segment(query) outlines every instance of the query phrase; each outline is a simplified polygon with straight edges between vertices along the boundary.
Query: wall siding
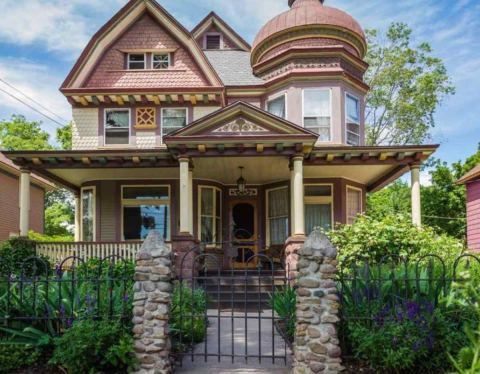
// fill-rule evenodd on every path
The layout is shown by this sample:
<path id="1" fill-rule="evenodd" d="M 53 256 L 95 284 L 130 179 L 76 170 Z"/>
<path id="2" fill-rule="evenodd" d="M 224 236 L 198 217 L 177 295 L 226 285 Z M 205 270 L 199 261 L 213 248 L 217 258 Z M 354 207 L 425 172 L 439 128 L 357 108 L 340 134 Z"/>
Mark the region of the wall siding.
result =
<path id="1" fill-rule="evenodd" d="M 72 146 L 73 150 L 86 150 L 98 148 L 99 144 L 98 124 L 99 112 L 98 108 L 75 108 L 74 106 L 72 114 L 73 118 L 72 137 Z"/>
<path id="2" fill-rule="evenodd" d="M 475 181 L 467 185 L 467 231 L 468 245 L 471 250 L 480 251 L 480 181 Z"/>
<path id="3" fill-rule="evenodd" d="M 220 109 L 221 107 L 210 106 L 206 106 L 202 107 L 203 106 L 193 107 L 193 120 L 195 121 L 203 117 L 216 111 Z"/>
<path id="4" fill-rule="evenodd" d="M 100 185 L 100 197 L 99 201 L 101 214 L 100 215 L 100 237 L 102 242 L 116 241 L 117 235 L 116 236 L 117 230 L 116 210 L 117 202 L 116 185 L 116 181 L 102 181 Z"/>
<path id="5" fill-rule="evenodd" d="M 156 147 L 157 145 L 157 141 L 156 132 L 154 131 L 137 131 L 136 134 L 136 144 L 137 148 L 144 149 L 151 149 Z"/>

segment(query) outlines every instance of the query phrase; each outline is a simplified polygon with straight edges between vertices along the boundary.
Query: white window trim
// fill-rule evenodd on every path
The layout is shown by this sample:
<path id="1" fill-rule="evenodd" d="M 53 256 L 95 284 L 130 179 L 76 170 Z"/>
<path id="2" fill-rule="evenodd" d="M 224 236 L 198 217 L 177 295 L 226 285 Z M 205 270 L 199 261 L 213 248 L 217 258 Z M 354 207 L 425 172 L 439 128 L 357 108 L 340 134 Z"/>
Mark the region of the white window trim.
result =
<path id="1" fill-rule="evenodd" d="M 144 205 L 168 205 L 169 209 L 169 224 L 168 228 L 167 237 L 164 241 L 170 241 L 172 229 L 172 217 L 171 194 L 171 186 L 167 184 L 168 185 L 137 185 L 126 184 L 121 186 L 120 204 L 121 214 L 121 237 L 123 241 L 127 241 L 124 235 L 124 214 L 123 210 L 124 206 L 131 207 L 139 206 Z M 151 200 L 125 199 L 123 197 L 123 193 L 125 188 L 129 188 L 131 187 L 159 187 L 168 189 L 168 199 L 164 200 L 155 199 Z M 160 201 L 164 204 L 159 204 Z M 137 240 L 129 240 L 132 241 L 139 241 Z"/>
<path id="2" fill-rule="evenodd" d="M 147 53 L 140 53 L 142 52 L 135 53 L 131 52 L 133 53 L 128 53 L 127 60 L 127 70 L 146 70 L 147 68 Z M 131 55 L 141 55 L 143 54 L 144 56 L 144 68 L 142 69 L 131 69 L 130 66 L 130 58 Z"/>
<path id="3" fill-rule="evenodd" d="M 269 204 L 269 193 L 275 191 L 283 189 L 287 189 L 287 200 L 288 198 L 288 191 L 289 187 L 287 186 L 283 186 L 279 187 L 273 188 L 265 190 L 266 195 L 265 196 L 266 204 L 265 219 L 266 227 L 265 225 L 266 231 L 266 241 L 265 243 L 267 248 L 270 247 L 271 243 L 270 227 Z M 289 226 L 290 225 L 291 215 L 290 209 L 288 209 L 287 218 L 287 230 Z M 290 205 L 290 200 L 286 203 Z"/>
<path id="4" fill-rule="evenodd" d="M 104 147 L 108 147 L 110 148 L 130 146 L 131 144 L 132 120 L 131 115 L 132 117 L 131 109 L 129 108 L 124 108 L 118 107 L 120 108 L 105 108 L 104 111 L 104 117 L 103 121 L 104 126 L 103 139 Z M 107 112 L 112 110 L 119 111 L 128 111 L 128 116 L 129 124 L 128 128 L 129 134 L 128 144 L 107 144 L 106 140 L 106 136 L 107 124 L 106 125 L 107 117 Z"/>
<path id="5" fill-rule="evenodd" d="M 93 192 L 93 204 L 92 202 L 93 208 L 93 242 L 96 242 L 96 190 L 96 186 L 86 186 L 81 188 L 80 201 L 80 239 L 82 242 L 84 241 L 83 236 L 83 211 L 84 207 L 83 202 L 83 194 L 85 190 L 92 190 Z"/>
<path id="6" fill-rule="evenodd" d="M 363 200 L 363 190 L 360 188 L 349 185 L 347 185 L 346 188 L 346 207 L 347 211 L 345 212 L 346 214 L 346 223 L 348 224 L 352 224 L 348 222 L 349 218 L 348 213 L 348 191 L 351 190 L 357 191 L 360 192 L 360 212 L 358 213 L 362 214 L 364 213 L 363 206 L 364 201 Z"/>
<path id="7" fill-rule="evenodd" d="M 170 52 L 161 53 L 163 52 L 155 52 L 151 54 L 151 67 L 150 65 L 151 70 L 158 70 L 162 71 L 163 70 L 167 70 L 171 68 L 172 64 L 171 65 L 172 61 L 171 54 Z M 156 55 L 167 55 L 168 57 L 168 67 L 163 69 L 158 68 L 154 68 L 154 56 Z"/>
<path id="8" fill-rule="evenodd" d="M 283 96 L 285 97 L 285 118 L 283 119 L 287 120 L 288 118 L 288 98 L 287 91 L 282 91 L 268 98 L 265 103 L 265 111 L 269 112 L 268 111 L 268 105 L 270 102 L 275 100 Z"/>
<path id="9" fill-rule="evenodd" d="M 344 107 L 345 115 L 345 121 L 344 125 L 345 133 L 344 132 L 345 138 L 345 144 L 351 145 L 348 143 L 348 132 L 349 134 L 347 123 L 348 125 L 348 117 L 347 102 L 348 96 L 358 101 L 359 109 L 359 122 L 357 123 L 359 130 L 358 136 L 359 138 L 359 143 L 356 145 L 352 145 L 353 146 L 360 146 L 361 144 L 361 101 L 359 97 L 349 92 L 345 92 L 345 103 Z"/>
<path id="10" fill-rule="evenodd" d="M 198 218 L 197 216 L 198 222 L 198 240 L 202 241 L 201 240 L 202 224 L 202 205 L 201 194 L 202 188 L 207 189 L 211 189 L 215 192 L 214 195 L 213 208 L 214 216 L 204 216 L 207 217 L 213 217 L 215 221 L 218 218 L 220 219 L 220 226 L 223 227 L 222 211 L 223 207 L 222 205 L 223 193 L 221 189 L 215 186 L 207 185 L 199 185 L 198 188 Z M 223 239 L 221 232 L 219 237 L 217 234 L 216 242 L 214 243 L 207 244 L 207 248 L 216 248 L 222 245 L 220 243 Z M 218 191 L 220 194 L 220 216 L 218 217 L 216 215 L 216 194 Z M 214 234 L 216 234 L 216 222 L 214 222 L 213 230 L 214 228 Z M 221 238 L 219 243 L 218 238 Z"/>
<path id="11" fill-rule="evenodd" d="M 186 111 L 186 123 L 185 127 L 188 126 L 189 122 L 189 108 L 187 107 L 165 107 L 161 108 L 161 116 L 160 120 L 161 130 L 161 141 L 163 145 L 164 129 L 163 123 L 164 117 L 164 112 L 165 110 L 176 109 L 182 109 Z"/>
<path id="12" fill-rule="evenodd" d="M 330 140 L 326 141 L 322 141 L 318 139 L 317 140 L 318 143 L 332 143 L 333 141 L 333 99 L 332 88 L 328 88 L 327 87 L 323 88 L 306 88 L 302 89 L 302 127 L 308 130 L 309 129 L 305 127 L 305 91 L 329 91 L 330 109 Z"/>
<path id="13" fill-rule="evenodd" d="M 223 36 L 221 33 L 217 32 L 207 32 L 209 33 L 205 33 L 203 40 L 203 48 L 204 50 L 208 50 L 207 47 L 207 36 L 219 36 L 220 38 L 220 46 L 219 50 L 223 50 L 224 43 Z M 214 49 L 209 49 L 212 50 L 216 50 Z"/>
<path id="14" fill-rule="evenodd" d="M 306 196 L 304 192 L 304 205 L 311 205 L 320 204 L 325 205 L 329 204 L 331 207 L 331 229 L 334 230 L 334 203 L 335 189 L 334 184 L 330 183 L 309 183 L 304 185 L 304 187 L 315 186 L 331 186 L 331 196 Z"/>

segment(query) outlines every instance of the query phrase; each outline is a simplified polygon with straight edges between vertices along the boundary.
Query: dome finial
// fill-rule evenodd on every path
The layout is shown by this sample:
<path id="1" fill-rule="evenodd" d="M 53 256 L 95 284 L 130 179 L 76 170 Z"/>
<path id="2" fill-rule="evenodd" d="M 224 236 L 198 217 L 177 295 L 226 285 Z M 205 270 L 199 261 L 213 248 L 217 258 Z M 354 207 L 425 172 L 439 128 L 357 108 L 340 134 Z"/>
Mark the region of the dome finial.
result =
<path id="1" fill-rule="evenodd" d="M 288 0 L 288 4 L 291 8 L 297 1 L 297 3 L 301 3 L 302 1 L 306 1 L 304 0 Z M 326 1 L 324 0 L 316 0 L 316 1 L 319 1 L 323 6 L 323 3 Z M 306 0 L 309 1 L 313 1 L 311 0 Z M 315 0 L 313 0 L 314 2 Z"/>

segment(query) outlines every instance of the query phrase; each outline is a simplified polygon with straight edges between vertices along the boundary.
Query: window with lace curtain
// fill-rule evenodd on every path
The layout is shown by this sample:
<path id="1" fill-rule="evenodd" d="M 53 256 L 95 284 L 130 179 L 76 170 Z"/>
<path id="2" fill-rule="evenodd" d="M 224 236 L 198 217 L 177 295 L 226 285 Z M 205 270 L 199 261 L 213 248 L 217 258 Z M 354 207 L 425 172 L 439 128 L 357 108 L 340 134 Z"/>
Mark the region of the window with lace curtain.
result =
<path id="1" fill-rule="evenodd" d="M 162 120 L 161 118 L 162 125 L 162 136 L 167 135 L 187 125 L 187 108 L 162 108 Z"/>
<path id="2" fill-rule="evenodd" d="M 93 242 L 95 239 L 95 194 L 96 190 L 95 187 L 85 187 L 81 189 L 81 241 L 86 242 Z"/>
<path id="3" fill-rule="evenodd" d="M 325 142 L 331 141 L 331 89 L 305 89 L 303 92 L 303 123 L 305 128 L 319 135 L 318 141 Z"/>
<path id="4" fill-rule="evenodd" d="M 347 189 L 347 224 L 351 224 L 355 223 L 357 216 L 363 212 L 362 203 L 362 190 L 348 186 Z"/>
<path id="5" fill-rule="evenodd" d="M 267 190 L 267 245 L 284 245 L 288 236 L 289 232 L 289 207 L 288 209 L 289 202 L 288 187 L 282 187 L 277 189 Z"/>
<path id="6" fill-rule="evenodd" d="M 306 185 L 304 190 L 305 196 L 305 226 L 306 234 L 309 235 L 315 228 L 319 228 L 325 231 L 331 230 L 333 226 L 333 189 L 332 185 Z"/>
<path id="7" fill-rule="evenodd" d="M 346 134 L 347 144 L 351 145 L 356 146 L 360 145 L 360 100 L 350 94 L 346 94 Z"/>
<path id="8" fill-rule="evenodd" d="M 220 244 L 222 240 L 222 231 L 221 208 L 221 190 L 215 187 L 200 186 L 200 202 L 199 212 L 200 216 L 199 218 L 200 224 L 200 239 L 203 244 L 211 245 Z"/>

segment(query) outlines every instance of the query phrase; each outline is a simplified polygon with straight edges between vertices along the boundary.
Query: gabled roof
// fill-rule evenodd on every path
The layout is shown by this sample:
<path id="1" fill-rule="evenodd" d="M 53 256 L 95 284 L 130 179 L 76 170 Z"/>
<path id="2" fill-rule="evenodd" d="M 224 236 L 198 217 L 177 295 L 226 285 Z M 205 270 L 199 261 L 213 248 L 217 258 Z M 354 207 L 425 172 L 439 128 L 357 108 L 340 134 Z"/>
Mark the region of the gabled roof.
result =
<path id="1" fill-rule="evenodd" d="M 250 52 L 230 50 L 208 50 L 204 52 L 222 80 L 224 85 L 229 86 L 241 86 L 262 85 L 265 83 L 263 79 L 256 77 L 253 73 L 250 61 Z"/>
<path id="2" fill-rule="evenodd" d="M 234 30 L 220 17 L 216 13 L 212 11 L 191 31 L 192 34 L 195 39 L 197 38 L 211 26 L 213 25 L 216 27 L 232 41 L 241 50 L 249 52 L 251 48 L 250 44 L 247 42 Z"/>
<path id="3" fill-rule="evenodd" d="M 457 184 L 465 184 L 472 181 L 477 180 L 477 179 L 480 180 L 480 164 L 479 164 L 467 173 L 457 181 Z"/>
<path id="4" fill-rule="evenodd" d="M 248 143 L 276 144 L 280 143 L 299 144 L 314 144 L 317 139 L 318 135 L 293 123 L 271 114 L 248 103 L 239 101 L 206 116 L 175 132 L 164 137 L 164 141 L 166 145 L 179 144 L 198 144 L 202 143 L 225 144 Z"/>
<path id="5" fill-rule="evenodd" d="M 112 18 L 93 36 L 62 85 L 61 90 L 66 92 L 70 88 L 80 88 L 88 77 L 96 63 L 100 59 L 107 48 L 116 40 L 137 20 L 147 12 L 156 20 L 167 28 L 172 35 L 187 48 L 198 65 L 200 69 L 212 86 L 221 86 L 221 81 L 200 47 L 196 42 L 191 33 L 186 29 L 160 5 L 154 0 L 131 0 Z"/>

